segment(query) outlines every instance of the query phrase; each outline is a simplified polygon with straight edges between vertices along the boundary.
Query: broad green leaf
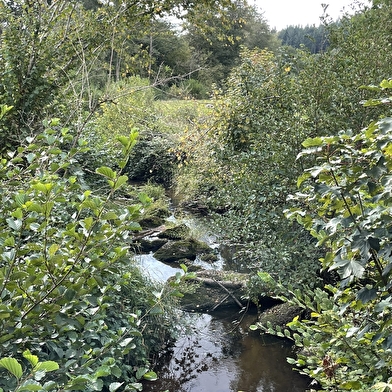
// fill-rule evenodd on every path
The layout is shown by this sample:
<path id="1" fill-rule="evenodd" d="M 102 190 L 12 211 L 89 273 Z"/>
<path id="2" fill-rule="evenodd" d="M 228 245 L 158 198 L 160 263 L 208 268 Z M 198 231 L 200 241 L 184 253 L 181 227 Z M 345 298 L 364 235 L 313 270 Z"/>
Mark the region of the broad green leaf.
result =
<path id="1" fill-rule="evenodd" d="M 119 136 L 117 139 L 123 146 L 127 148 L 129 145 L 130 141 L 128 137 L 124 136 Z"/>
<path id="2" fill-rule="evenodd" d="M 388 89 L 392 89 L 392 79 L 387 80 L 385 79 L 380 83 L 380 87 L 383 88 Z"/>
<path id="3" fill-rule="evenodd" d="M 93 390 L 98 391 L 102 391 L 104 384 L 102 380 L 100 379 L 95 379 L 89 383 L 89 387 L 92 387 Z"/>
<path id="4" fill-rule="evenodd" d="M 184 294 L 178 290 L 175 290 L 170 293 L 171 296 L 180 298 L 184 297 Z"/>
<path id="5" fill-rule="evenodd" d="M 163 314 L 163 310 L 162 307 L 157 304 L 153 306 L 150 310 L 150 314 L 152 315 Z"/>
<path id="6" fill-rule="evenodd" d="M 26 155 L 26 160 L 27 158 L 28 163 L 30 163 L 36 158 L 36 154 L 32 153 L 30 153 Z"/>
<path id="7" fill-rule="evenodd" d="M 25 350 L 23 353 L 23 357 L 27 359 L 33 367 L 35 367 L 39 361 L 38 356 L 31 354 L 30 350 Z"/>
<path id="8" fill-rule="evenodd" d="M 0 367 L 2 367 L 6 369 L 19 380 L 22 377 L 23 373 L 22 367 L 20 363 L 15 359 L 10 357 L 8 357 L 0 359 Z"/>
<path id="9" fill-rule="evenodd" d="M 49 248 L 48 253 L 49 251 L 49 256 L 51 257 L 55 255 L 55 253 L 59 250 L 60 246 L 57 244 L 52 244 Z"/>
<path id="10" fill-rule="evenodd" d="M 53 184 L 49 183 L 44 184 L 44 183 L 39 182 L 33 185 L 32 184 L 32 188 L 41 192 L 45 194 L 46 194 L 53 188 Z"/>
<path id="11" fill-rule="evenodd" d="M 102 219 L 109 220 L 114 220 L 118 219 L 118 215 L 114 212 L 112 211 L 108 211 L 110 212 L 107 212 L 102 215 Z"/>
<path id="12" fill-rule="evenodd" d="M 143 376 L 143 378 L 149 381 L 154 381 L 158 379 L 156 378 L 158 378 L 156 373 L 152 371 L 150 371 L 146 373 Z"/>
<path id="13" fill-rule="evenodd" d="M 14 218 L 21 219 L 23 218 L 23 213 L 21 208 L 18 208 L 14 211 L 13 211 L 12 215 Z"/>
<path id="14" fill-rule="evenodd" d="M 133 338 L 127 338 L 122 340 L 121 340 L 119 344 L 121 347 L 125 347 L 135 339 Z"/>
<path id="15" fill-rule="evenodd" d="M 323 143 L 323 138 L 319 137 L 314 137 L 316 138 L 309 138 L 305 140 L 302 144 L 305 148 L 310 147 L 321 146 Z"/>
<path id="16" fill-rule="evenodd" d="M 11 249 L 10 251 L 4 252 L 2 253 L 0 257 L 4 260 L 8 262 L 12 262 L 14 259 L 16 255 L 16 253 L 15 249 Z"/>
<path id="17" fill-rule="evenodd" d="M 387 383 L 383 382 L 379 382 L 375 384 L 370 388 L 376 392 L 382 392 L 392 389 L 392 384 Z"/>
<path id="18" fill-rule="evenodd" d="M 4 241 L 4 246 L 8 246 L 11 247 L 15 246 L 15 238 L 13 237 L 7 237 Z"/>
<path id="19" fill-rule="evenodd" d="M 36 381 L 32 380 L 29 380 L 24 383 L 18 388 L 18 392 L 21 391 L 42 391 L 43 389 L 41 385 L 41 384 Z"/>
<path id="20" fill-rule="evenodd" d="M 141 203 L 144 205 L 150 204 L 152 201 L 152 200 L 146 193 L 142 192 L 138 194 L 138 196 Z"/>
<path id="21" fill-rule="evenodd" d="M 115 183 L 114 190 L 115 190 L 119 189 L 122 185 L 126 184 L 128 180 L 128 177 L 125 175 L 123 175 L 119 177 L 118 178 Z"/>
<path id="22" fill-rule="evenodd" d="M 43 211 L 43 209 L 41 205 L 37 203 L 31 202 L 26 202 L 27 210 L 33 212 L 42 213 Z"/>
<path id="23" fill-rule="evenodd" d="M 97 173 L 112 180 L 116 178 L 116 174 L 111 168 L 104 166 L 103 166 L 96 169 L 96 173 Z"/>
<path id="24" fill-rule="evenodd" d="M 13 220 L 12 218 L 7 218 L 6 221 L 9 227 L 14 230 L 17 231 L 18 231 L 21 229 L 23 221 L 20 219 Z"/>
<path id="25" fill-rule="evenodd" d="M 2 119 L 8 112 L 12 110 L 13 106 L 9 106 L 5 104 L 1 104 L 0 107 L 0 119 Z"/>
<path id="26" fill-rule="evenodd" d="M 303 182 L 310 178 L 311 176 L 312 175 L 308 172 L 303 173 L 298 179 L 297 182 L 297 187 L 299 188 Z"/>
<path id="27" fill-rule="evenodd" d="M 351 381 L 343 382 L 344 383 L 340 384 L 340 388 L 344 389 L 345 390 L 358 390 L 362 388 L 362 383 L 356 380 L 355 381 Z"/>
<path id="28" fill-rule="evenodd" d="M 103 365 L 98 368 L 94 375 L 97 378 L 104 377 L 110 375 L 111 373 L 110 367 L 105 365 Z"/>
<path id="29" fill-rule="evenodd" d="M 351 276 L 361 278 L 365 272 L 365 268 L 359 263 L 355 260 L 340 260 L 332 265 L 329 270 L 338 269 L 339 273 L 343 279 L 347 278 Z"/>
<path id="30" fill-rule="evenodd" d="M 91 228 L 94 222 L 94 219 L 92 217 L 88 217 L 86 218 L 81 222 L 82 226 L 86 228 L 88 231 Z"/>
<path id="31" fill-rule="evenodd" d="M 118 383 L 120 382 L 114 382 L 109 385 L 109 390 L 110 392 L 114 392 L 118 390 L 124 383 L 125 382 Z"/>
<path id="32" fill-rule="evenodd" d="M 39 362 L 34 369 L 36 371 L 40 371 L 49 372 L 54 371 L 59 369 L 59 364 L 53 361 L 45 361 L 43 362 Z"/>
<path id="33" fill-rule="evenodd" d="M 18 206 L 21 207 L 25 204 L 26 200 L 26 195 L 22 193 L 23 194 L 18 194 L 15 196 L 15 200 Z"/>

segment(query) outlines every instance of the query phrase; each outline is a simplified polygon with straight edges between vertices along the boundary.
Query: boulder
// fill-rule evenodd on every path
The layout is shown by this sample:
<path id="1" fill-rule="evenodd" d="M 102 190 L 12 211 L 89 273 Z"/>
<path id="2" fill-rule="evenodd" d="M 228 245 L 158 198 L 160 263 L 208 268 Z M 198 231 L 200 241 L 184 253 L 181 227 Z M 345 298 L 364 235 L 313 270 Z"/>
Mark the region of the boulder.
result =
<path id="1" fill-rule="evenodd" d="M 267 329 L 269 327 L 275 328 L 276 326 L 285 327 L 287 323 L 291 322 L 295 316 L 301 316 L 304 310 L 298 306 L 292 305 L 288 303 L 280 303 L 269 308 L 262 312 L 259 316 L 259 323 Z"/>
<path id="2" fill-rule="evenodd" d="M 138 252 L 143 254 L 146 253 L 154 252 L 161 248 L 167 241 L 168 240 L 157 238 L 141 238 L 137 240 L 135 240 L 135 244 L 138 248 Z"/>
<path id="3" fill-rule="evenodd" d="M 248 301 L 246 293 L 246 283 L 249 275 L 240 273 L 220 271 L 210 270 L 203 270 L 195 273 L 195 278 L 190 281 L 191 288 L 190 292 L 185 292 L 181 300 L 181 305 L 184 310 L 188 311 L 207 312 L 211 312 L 219 308 L 235 307 L 237 309 L 241 309 L 247 305 Z"/>
<path id="4" fill-rule="evenodd" d="M 171 228 L 167 228 L 159 233 L 157 237 L 167 239 L 174 240 L 184 240 L 188 238 L 190 233 L 190 229 L 187 225 L 183 224 L 181 224 Z"/>
<path id="5" fill-rule="evenodd" d="M 197 255 L 207 253 L 214 252 L 207 244 L 191 239 L 182 239 L 184 240 L 173 241 L 169 241 L 154 253 L 154 257 L 158 260 L 165 263 L 175 263 L 183 259 L 196 260 Z"/>

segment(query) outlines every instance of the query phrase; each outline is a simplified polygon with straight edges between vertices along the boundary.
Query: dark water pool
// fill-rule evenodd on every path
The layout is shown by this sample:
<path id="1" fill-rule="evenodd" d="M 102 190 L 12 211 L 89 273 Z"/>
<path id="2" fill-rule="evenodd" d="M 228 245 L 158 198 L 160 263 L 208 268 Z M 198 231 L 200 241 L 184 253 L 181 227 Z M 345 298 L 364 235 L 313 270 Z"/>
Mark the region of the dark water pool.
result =
<path id="1" fill-rule="evenodd" d="M 143 391 L 152 392 L 249 392 L 305 392 L 309 387 L 309 380 L 292 370 L 285 358 L 291 354 L 291 346 L 288 341 L 269 336 L 261 336 L 258 331 L 249 331 L 249 325 L 255 321 L 255 315 L 248 314 L 244 316 L 240 314 L 233 315 L 233 311 L 227 312 L 222 311 L 213 315 L 205 314 L 185 314 L 191 327 L 185 329 L 171 352 L 161 359 L 161 368 L 156 370 L 159 376 L 159 381 L 145 383 Z M 242 317 L 241 323 L 237 321 Z"/>

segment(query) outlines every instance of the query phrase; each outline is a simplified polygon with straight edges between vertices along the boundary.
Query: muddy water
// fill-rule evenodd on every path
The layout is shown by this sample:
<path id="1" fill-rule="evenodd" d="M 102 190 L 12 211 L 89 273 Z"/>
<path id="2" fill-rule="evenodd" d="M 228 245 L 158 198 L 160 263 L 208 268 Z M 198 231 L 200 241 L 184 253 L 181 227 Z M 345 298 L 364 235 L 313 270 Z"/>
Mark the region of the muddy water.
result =
<path id="1" fill-rule="evenodd" d="M 244 315 L 236 314 L 232 312 L 214 312 L 214 316 L 207 314 L 187 314 L 188 322 L 192 327 L 184 330 L 171 352 L 163 358 L 160 368 L 156 370 L 159 376 L 158 381 L 145 383 L 143 391 L 152 392 L 240 392 L 305 392 L 309 387 L 309 380 L 292 370 L 285 358 L 291 354 L 291 347 L 287 341 L 269 336 L 261 336 L 259 332 L 249 330 L 249 325 L 254 322 L 256 316 L 250 314 Z"/>

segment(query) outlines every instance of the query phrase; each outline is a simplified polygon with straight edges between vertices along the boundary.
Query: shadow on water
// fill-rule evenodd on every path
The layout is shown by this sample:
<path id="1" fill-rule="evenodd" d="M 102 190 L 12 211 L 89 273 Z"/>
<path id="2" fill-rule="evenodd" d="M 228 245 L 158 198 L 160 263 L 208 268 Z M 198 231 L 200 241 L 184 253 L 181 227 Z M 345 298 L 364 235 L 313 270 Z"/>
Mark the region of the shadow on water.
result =
<path id="1" fill-rule="evenodd" d="M 291 353 L 291 346 L 284 340 L 269 336 L 261 336 L 258 331 L 250 331 L 248 326 L 255 321 L 255 315 L 248 314 L 244 316 L 237 314 L 233 316 L 233 312 L 215 312 L 213 317 L 208 314 L 185 314 L 191 327 L 184 332 L 170 352 L 166 354 L 165 358 L 161 358 L 161 366 L 157 371 L 159 378 L 156 382 L 145 382 L 143 391 L 152 392 L 168 391 L 173 392 L 270 392 L 303 392 L 309 387 L 309 380 L 292 370 L 286 359 Z M 241 322 L 236 322 L 241 317 Z"/>

